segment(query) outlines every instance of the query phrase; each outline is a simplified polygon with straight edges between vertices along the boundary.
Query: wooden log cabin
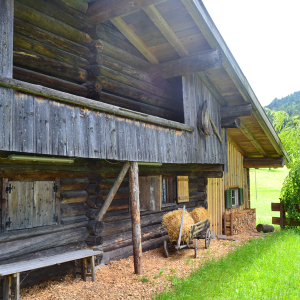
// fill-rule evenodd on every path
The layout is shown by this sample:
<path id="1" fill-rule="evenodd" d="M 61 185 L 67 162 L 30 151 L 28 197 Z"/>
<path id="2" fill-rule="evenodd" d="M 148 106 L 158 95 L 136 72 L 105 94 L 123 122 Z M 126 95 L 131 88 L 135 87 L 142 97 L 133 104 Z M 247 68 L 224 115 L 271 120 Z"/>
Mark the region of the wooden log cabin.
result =
<path id="1" fill-rule="evenodd" d="M 217 234 L 224 232 L 222 217 L 227 212 L 250 208 L 249 185 L 249 168 L 282 167 L 286 154 L 281 143 L 257 98 L 201 1 L 195 0 L 75 0 L 0 0 L 0 197 L 1 204 L 0 265 L 101 245 L 103 252 L 97 259 L 103 263 L 124 257 L 161 246 L 167 234 L 161 223 L 163 214 L 185 205 L 189 211 L 198 206 L 207 207 L 211 215 L 211 229 Z M 21 274 L 25 279 L 22 286 L 35 283 L 70 269 L 74 262 L 62 264 Z"/>

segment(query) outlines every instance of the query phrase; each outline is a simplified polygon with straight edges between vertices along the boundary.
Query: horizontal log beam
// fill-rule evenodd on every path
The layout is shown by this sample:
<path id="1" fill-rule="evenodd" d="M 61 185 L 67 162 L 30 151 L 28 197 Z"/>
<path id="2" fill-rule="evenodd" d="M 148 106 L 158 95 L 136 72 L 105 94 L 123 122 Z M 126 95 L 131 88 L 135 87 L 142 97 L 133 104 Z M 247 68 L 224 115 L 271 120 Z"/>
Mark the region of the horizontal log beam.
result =
<path id="1" fill-rule="evenodd" d="M 221 127 L 224 128 L 239 128 L 240 126 L 240 119 L 237 117 L 229 117 L 223 118 L 222 116 L 221 121 Z"/>
<path id="2" fill-rule="evenodd" d="M 243 163 L 244 168 L 281 168 L 284 166 L 285 162 L 284 158 L 282 157 L 276 158 L 270 157 L 266 157 L 268 158 L 244 158 Z"/>
<path id="3" fill-rule="evenodd" d="M 28 93 L 52 99 L 75 105 L 83 106 L 84 107 L 117 115 L 147 122 L 160 125 L 166 127 L 174 128 L 187 131 L 192 132 L 194 131 L 194 127 L 184 124 L 164 119 L 157 117 L 139 113 L 119 108 L 119 107 L 97 101 L 92 100 L 58 91 L 44 87 L 4 77 L 0 77 L 0 86 L 2 86 L 10 88 Z"/>
<path id="4" fill-rule="evenodd" d="M 88 90 L 86 86 L 78 84 L 65 80 L 43 74 L 29 70 L 15 66 L 13 68 L 13 78 L 19 80 L 38 85 L 44 86 L 53 89 L 68 93 L 79 96 L 86 97 L 88 94 Z"/>
<path id="5" fill-rule="evenodd" d="M 149 69 L 151 76 L 156 77 L 162 77 L 165 79 L 171 78 L 204 71 L 221 67 L 222 63 L 222 58 L 221 53 L 217 50 L 214 50 L 192 56 L 186 57 L 180 59 L 167 62 L 154 66 Z"/>
<path id="6" fill-rule="evenodd" d="M 250 116 L 252 115 L 252 104 L 249 103 L 249 104 L 242 105 L 232 106 L 221 107 L 220 111 L 221 115 L 221 118 L 235 117 Z"/>
<path id="7" fill-rule="evenodd" d="M 98 1 L 90 5 L 86 13 L 90 21 L 94 24 L 99 24 L 104 22 L 110 19 L 120 16 L 124 14 L 128 14 L 135 11 L 147 6 L 158 3 L 163 2 L 162 0 L 134 0 L 136 1 L 128 0 L 119 1 L 113 0 L 115 1 L 109 0 L 101 0 L 103 1 Z"/>

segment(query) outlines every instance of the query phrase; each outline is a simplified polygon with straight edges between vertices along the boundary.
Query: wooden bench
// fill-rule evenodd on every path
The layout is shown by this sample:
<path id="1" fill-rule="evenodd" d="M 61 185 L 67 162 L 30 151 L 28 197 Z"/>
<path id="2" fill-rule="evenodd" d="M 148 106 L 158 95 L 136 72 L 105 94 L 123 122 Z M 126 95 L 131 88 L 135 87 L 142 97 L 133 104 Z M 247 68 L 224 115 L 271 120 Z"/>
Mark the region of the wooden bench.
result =
<path id="1" fill-rule="evenodd" d="M 92 281 L 95 281 L 95 256 L 103 253 L 100 251 L 96 251 L 89 249 L 83 249 L 56 255 L 35 259 L 2 265 L 0 267 L 0 277 L 4 277 L 3 284 L 3 300 L 20 300 L 20 273 L 23 272 L 50 266 L 67 262 L 79 259 L 83 259 L 82 278 L 86 281 L 88 276 L 92 276 Z M 91 267 L 91 271 L 89 274 L 87 264 L 89 258 L 90 260 Z"/>

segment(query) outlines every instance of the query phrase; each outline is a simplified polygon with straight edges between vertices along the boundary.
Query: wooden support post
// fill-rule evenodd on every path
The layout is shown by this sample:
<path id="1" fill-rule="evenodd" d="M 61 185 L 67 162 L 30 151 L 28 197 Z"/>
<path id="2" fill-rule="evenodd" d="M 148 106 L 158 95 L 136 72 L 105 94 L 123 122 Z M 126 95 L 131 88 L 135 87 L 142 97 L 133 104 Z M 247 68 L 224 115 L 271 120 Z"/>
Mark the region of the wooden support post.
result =
<path id="1" fill-rule="evenodd" d="M 20 273 L 16 273 L 15 275 L 14 273 L 14 296 L 15 294 L 14 300 L 20 300 Z"/>
<path id="2" fill-rule="evenodd" d="M 142 275 L 142 251 L 141 234 L 140 213 L 139 190 L 138 167 L 138 162 L 134 162 L 130 164 L 129 177 L 130 199 L 131 214 L 132 220 L 132 232 L 133 248 L 134 264 L 135 274 Z"/>
<path id="3" fill-rule="evenodd" d="M 91 268 L 91 273 L 92 281 L 95 282 L 95 256 L 91 256 L 90 260 Z"/>
<path id="4" fill-rule="evenodd" d="M 87 258 L 83 258 L 82 261 L 82 279 L 85 281 L 87 281 Z"/>
<path id="5" fill-rule="evenodd" d="M 280 225 L 281 229 L 284 229 L 285 228 L 284 223 L 285 212 L 284 209 L 284 204 L 282 200 L 280 198 Z"/>
<path id="6" fill-rule="evenodd" d="M 104 216 L 112 201 L 122 182 L 129 168 L 130 164 L 129 162 L 125 162 L 125 163 L 118 177 L 114 183 L 99 213 L 95 218 L 95 220 L 100 221 L 102 221 Z"/>
<path id="7" fill-rule="evenodd" d="M 226 226 L 226 212 L 225 210 L 224 215 L 223 230 L 223 234 L 226 235 L 227 235 Z"/>
<path id="8" fill-rule="evenodd" d="M 4 277 L 3 286 L 3 300 L 11 300 L 11 281 L 12 277 L 11 275 L 7 275 Z"/>
<path id="9" fill-rule="evenodd" d="M 13 32 L 14 10 L 14 1 L 8 0 L 0 0 L 0 75 L 5 77 L 12 78 L 13 72 Z"/>

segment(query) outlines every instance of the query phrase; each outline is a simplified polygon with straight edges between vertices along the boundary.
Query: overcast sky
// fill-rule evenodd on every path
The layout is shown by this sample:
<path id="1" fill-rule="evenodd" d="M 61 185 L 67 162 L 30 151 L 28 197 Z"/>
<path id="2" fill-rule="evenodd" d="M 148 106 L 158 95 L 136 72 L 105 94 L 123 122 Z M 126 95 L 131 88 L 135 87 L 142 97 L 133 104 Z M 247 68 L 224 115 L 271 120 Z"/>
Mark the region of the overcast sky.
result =
<path id="1" fill-rule="evenodd" d="M 263 106 L 267 105 L 275 98 L 281 98 L 300 90 L 300 0 L 203 0 L 205 6 L 247 79 L 259 100 Z"/>

